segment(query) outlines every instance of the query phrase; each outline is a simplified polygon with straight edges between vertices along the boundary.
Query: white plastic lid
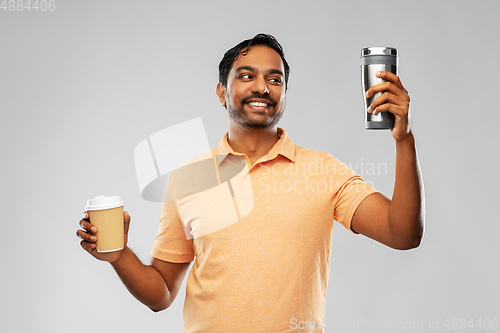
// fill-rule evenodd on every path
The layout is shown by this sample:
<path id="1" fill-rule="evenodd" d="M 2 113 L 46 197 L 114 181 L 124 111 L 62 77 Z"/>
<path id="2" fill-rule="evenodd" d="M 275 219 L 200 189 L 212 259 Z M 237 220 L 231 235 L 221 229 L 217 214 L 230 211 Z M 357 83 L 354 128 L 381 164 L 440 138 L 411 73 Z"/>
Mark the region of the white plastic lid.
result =
<path id="1" fill-rule="evenodd" d="M 93 199 L 87 200 L 87 204 L 86 209 L 87 211 L 100 210 L 109 209 L 119 207 L 124 205 L 124 203 L 121 198 L 120 196 L 107 196 L 109 197 L 101 196 L 97 196 Z"/>

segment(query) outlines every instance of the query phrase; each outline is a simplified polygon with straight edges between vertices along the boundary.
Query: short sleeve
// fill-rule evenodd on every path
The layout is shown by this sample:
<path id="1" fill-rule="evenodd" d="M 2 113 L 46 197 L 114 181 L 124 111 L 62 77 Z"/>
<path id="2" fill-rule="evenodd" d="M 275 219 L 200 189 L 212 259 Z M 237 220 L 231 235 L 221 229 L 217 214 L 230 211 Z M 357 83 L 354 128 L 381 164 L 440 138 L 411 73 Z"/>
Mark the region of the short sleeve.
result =
<path id="1" fill-rule="evenodd" d="M 347 229 L 353 232 L 351 228 L 351 220 L 359 204 L 368 196 L 379 191 L 363 181 L 362 177 L 353 172 L 350 168 L 329 154 L 326 159 L 330 178 L 329 180 L 332 191 L 333 219 L 341 224 Z"/>
<path id="2" fill-rule="evenodd" d="M 168 202 L 162 202 L 161 217 L 159 224 L 158 231 L 152 248 L 151 255 L 156 258 L 165 261 L 177 263 L 190 262 L 194 260 L 193 240 L 186 237 L 185 232 L 177 207 L 175 200 L 171 200 Z M 169 180 L 170 192 L 171 188 L 170 176 Z"/>

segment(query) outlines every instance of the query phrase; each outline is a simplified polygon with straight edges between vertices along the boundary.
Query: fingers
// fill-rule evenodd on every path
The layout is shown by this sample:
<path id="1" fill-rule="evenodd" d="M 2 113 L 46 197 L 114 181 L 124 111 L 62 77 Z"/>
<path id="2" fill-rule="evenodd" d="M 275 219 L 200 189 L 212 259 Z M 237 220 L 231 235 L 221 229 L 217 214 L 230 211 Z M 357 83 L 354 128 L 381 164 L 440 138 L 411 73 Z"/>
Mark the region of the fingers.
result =
<path id="1" fill-rule="evenodd" d="M 375 93 L 385 91 L 394 84 L 394 89 L 390 90 L 395 94 L 401 93 L 407 95 L 408 95 L 408 91 L 404 87 L 399 77 L 391 72 L 385 71 L 380 71 L 376 73 L 377 78 L 378 77 L 385 80 L 386 82 L 370 87 L 366 92 L 366 97 L 368 98 L 374 95 Z"/>
<path id="2" fill-rule="evenodd" d="M 371 97 L 377 93 L 382 92 L 389 92 L 395 95 L 407 97 L 409 101 L 409 96 L 405 89 L 404 91 L 391 82 L 387 81 L 373 86 L 368 89 L 365 94 L 366 99 Z"/>
<path id="3" fill-rule="evenodd" d="M 395 74 L 391 72 L 385 71 L 381 71 L 376 73 L 376 76 L 394 84 L 397 87 L 404 92 L 407 93 L 407 91 L 404 87 L 399 77 Z"/>
<path id="4" fill-rule="evenodd" d="M 91 242 L 95 243 L 97 241 L 97 237 L 95 234 L 87 232 L 84 232 L 86 231 L 78 229 L 76 235 L 83 240 L 88 241 L 86 242 Z"/>
<path id="5" fill-rule="evenodd" d="M 373 86 L 368 89 L 365 94 L 366 98 L 369 98 L 373 96 L 377 93 L 383 93 L 368 107 L 367 112 L 372 113 L 375 115 L 381 112 L 388 111 L 395 114 L 404 116 L 405 113 L 408 113 L 410 101 L 410 97 L 407 91 L 403 86 L 398 76 L 390 72 L 383 71 L 377 72 L 376 76 L 382 78 L 388 81 Z"/>
<path id="6" fill-rule="evenodd" d="M 88 232 L 97 233 L 97 227 L 93 225 L 89 222 L 89 216 L 88 212 L 84 212 L 80 221 L 79 224 L 81 228 Z"/>
<path id="7" fill-rule="evenodd" d="M 90 253 L 94 249 L 96 248 L 96 244 L 97 238 L 96 234 L 98 229 L 88 221 L 89 216 L 87 211 L 82 215 L 82 219 L 79 222 L 79 226 L 83 229 L 78 229 L 76 233 L 77 236 L 83 240 L 80 243 L 81 246 Z"/>
<path id="8" fill-rule="evenodd" d="M 367 112 L 377 115 L 378 113 L 388 111 L 396 115 L 403 115 L 408 112 L 409 108 L 409 101 L 403 97 L 401 97 L 387 92 L 384 93 L 371 104 L 368 109 Z"/>
<path id="9" fill-rule="evenodd" d="M 82 240 L 80 243 L 83 249 L 90 253 L 95 249 L 96 249 L 96 243 L 94 242 L 89 242 Z"/>

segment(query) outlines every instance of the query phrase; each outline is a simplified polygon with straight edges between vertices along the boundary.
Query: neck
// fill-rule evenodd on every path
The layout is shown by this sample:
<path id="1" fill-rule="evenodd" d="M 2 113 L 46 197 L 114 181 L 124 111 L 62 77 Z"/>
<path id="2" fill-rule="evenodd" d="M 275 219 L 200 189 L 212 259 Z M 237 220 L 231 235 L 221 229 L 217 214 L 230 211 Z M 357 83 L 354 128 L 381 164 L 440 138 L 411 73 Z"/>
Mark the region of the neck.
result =
<path id="1" fill-rule="evenodd" d="M 235 152 L 242 153 L 248 156 L 252 164 L 263 156 L 267 154 L 279 139 L 279 135 L 277 126 L 263 129 L 251 129 L 243 128 L 234 123 L 230 122 L 228 132 L 228 143 Z"/>

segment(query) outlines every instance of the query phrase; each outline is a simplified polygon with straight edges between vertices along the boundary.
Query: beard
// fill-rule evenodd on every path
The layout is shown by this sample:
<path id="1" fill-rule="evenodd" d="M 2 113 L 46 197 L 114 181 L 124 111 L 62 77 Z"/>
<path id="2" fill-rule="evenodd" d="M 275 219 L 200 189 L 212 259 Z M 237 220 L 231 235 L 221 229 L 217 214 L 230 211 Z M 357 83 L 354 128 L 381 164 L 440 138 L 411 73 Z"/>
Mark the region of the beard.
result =
<path id="1" fill-rule="evenodd" d="M 230 118 L 236 123 L 242 127 L 246 129 L 260 130 L 265 129 L 271 128 L 277 125 L 279 121 L 283 115 L 284 111 L 284 106 L 282 110 L 276 110 L 277 102 L 271 97 L 267 94 L 254 93 L 250 96 L 244 98 L 238 103 L 240 104 L 234 106 L 229 103 L 227 105 L 227 110 Z M 262 120 L 254 119 L 244 110 L 244 106 L 246 102 L 253 98 L 264 99 L 268 101 L 272 109 L 269 113 L 268 117 Z M 227 99 L 230 100 L 229 95 Z"/>

